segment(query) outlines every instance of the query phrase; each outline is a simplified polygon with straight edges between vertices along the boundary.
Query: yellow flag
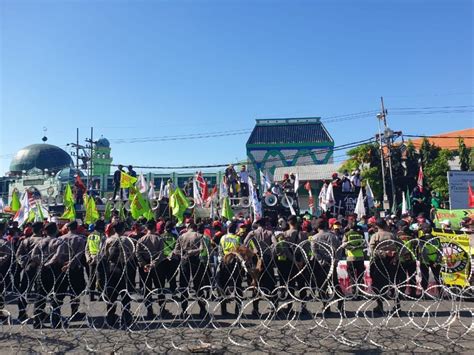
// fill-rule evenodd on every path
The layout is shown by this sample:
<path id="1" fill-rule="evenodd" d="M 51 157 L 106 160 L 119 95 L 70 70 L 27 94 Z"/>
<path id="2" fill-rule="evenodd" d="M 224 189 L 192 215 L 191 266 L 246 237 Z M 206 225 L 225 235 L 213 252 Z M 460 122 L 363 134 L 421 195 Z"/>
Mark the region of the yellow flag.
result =
<path id="1" fill-rule="evenodd" d="M 136 177 L 132 177 L 132 176 L 124 172 L 121 172 L 120 184 L 120 188 L 128 188 L 132 187 L 136 183 L 138 179 Z"/>
<path id="2" fill-rule="evenodd" d="M 87 205 L 86 210 L 85 223 L 90 224 L 92 224 L 96 222 L 99 218 L 99 213 L 96 207 L 95 201 L 93 197 L 89 196 L 88 198 L 87 196 Z"/>

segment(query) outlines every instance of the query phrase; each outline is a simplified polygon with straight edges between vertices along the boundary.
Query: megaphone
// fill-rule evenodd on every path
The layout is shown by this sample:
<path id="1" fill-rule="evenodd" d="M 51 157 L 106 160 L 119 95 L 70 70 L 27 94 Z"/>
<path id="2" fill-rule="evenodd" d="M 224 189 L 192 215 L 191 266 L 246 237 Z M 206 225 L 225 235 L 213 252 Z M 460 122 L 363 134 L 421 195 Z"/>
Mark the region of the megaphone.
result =
<path id="1" fill-rule="evenodd" d="M 285 195 L 281 198 L 281 200 L 280 201 L 283 207 L 288 208 L 294 204 L 294 199 L 292 197 Z"/>
<path id="2" fill-rule="evenodd" d="M 265 196 L 264 201 L 267 206 L 272 207 L 276 205 L 278 201 L 276 195 L 270 194 Z"/>
<path id="3" fill-rule="evenodd" d="M 192 209 L 193 208 L 195 207 L 195 202 L 194 198 L 190 197 L 188 198 L 189 204 L 188 208 Z"/>
<path id="4" fill-rule="evenodd" d="M 246 208 L 250 207 L 250 201 L 249 197 L 243 197 L 241 198 L 239 203 L 240 207 Z"/>

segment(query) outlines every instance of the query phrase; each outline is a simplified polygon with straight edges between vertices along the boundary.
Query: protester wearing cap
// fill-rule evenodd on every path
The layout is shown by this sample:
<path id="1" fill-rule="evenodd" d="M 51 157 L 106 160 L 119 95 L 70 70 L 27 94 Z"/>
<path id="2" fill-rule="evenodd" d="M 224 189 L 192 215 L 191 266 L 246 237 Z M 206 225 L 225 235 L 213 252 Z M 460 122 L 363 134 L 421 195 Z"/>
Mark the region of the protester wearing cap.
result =
<path id="1" fill-rule="evenodd" d="M 102 220 L 97 220 L 95 224 L 91 224 L 89 227 L 90 234 L 87 237 L 86 241 L 85 254 L 87 265 L 86 271 L 88 271 L 89 282 L 88 286 L 89 290 L 89 296 L 91 301 L 95 301 L 95 295 L 94 295 L 98 281 L 103 281 L 103 277 L 98 277 L 97 272 L 103 272 L 103 268 L 98 268 L 99 258 L 104 243 L 106 238 L 105 235 L 105 222 Z"/>
<path id="2" fill-rule="evenodd" d="M 417 231 L 418 237 L 418 258 L 420 261 L 420 270 L 422 279 L 420 284 L 425 292 L 428 288 L 429 278 L 429 270 L 433 274 L 436 285 L 440 285 L 440 277 L 442 257 L 442 246 L 439 238 L 432 235 L 432 227 L 427 223 L 421 223 Z"/>
<path id="3" fill-rule="evenodd" d="M 364 250 L 366 246 L 366 242 L 360 227 L 353 222 L 347 226 L 347 231 L 344 235 L 342 241 L 342 246 L 345 251 L 347 263 L 347 269 L 352 286 L 352 294 L 358 296 L 360 290 L 358 285 L 363 283 L 363 276 L 365 272 L 365 266 L 364 262 L 365 258 L 365 254 Z M 357 284 L 357 288 L 353 286 Z"/>
<path id="4" fill-rule="evenodd" d="M 160 238 L 162 239 L 163 243 L 163 254 L 164 258 L 161 262 L 160 267 L 158 268 L 160 279 L 162 283 L 162 288 L 164 288 L 167 281 L 169 285 L 169 291 L 173 297 L 176 293 L 177 285 L 177 277 L 180 261 L 178 257 L 173 255 L 173 252 L 176 246 L 176 241 L 178 237 L 177 233 L 175 233 L 175 224 L 171 221 L 166 221 L 164 225 L 164 232 L 160 234 Z M 163 314 L 166 318 L 169 314 L 165 309 Z"/>

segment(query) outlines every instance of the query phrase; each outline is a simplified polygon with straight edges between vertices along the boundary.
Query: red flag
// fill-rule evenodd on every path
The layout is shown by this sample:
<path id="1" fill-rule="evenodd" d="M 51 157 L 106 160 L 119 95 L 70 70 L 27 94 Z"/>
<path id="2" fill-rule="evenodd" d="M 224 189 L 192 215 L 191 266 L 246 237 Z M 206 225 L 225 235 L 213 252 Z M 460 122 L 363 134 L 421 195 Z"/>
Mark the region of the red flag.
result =
<path id="1" fill-rule="evenodd" d="M 422 167 L 421 165 L 419 168 L 418 178 L 417 181 L 417 185 L 420 192 L 423 192 L 423 179 L 424 177 Z"/>
<path id="2" fill-rule="evenodd" d="M 203 177 L 201 172 L 198 172 L 196 179 L 198 183 L 199 188 L 201 191 L 202 200 L 205 201 L 207 200 L 209 196 L 208 187 L 207 183 Z"/>
<path id="3" fill-rule="evenodd" d="M 471 186 L 470 182 L 468 182 L 468 204 L 469 208 L 474 208 L 474 193 Z"/>
<path id="4" fill-rule="evenodd" d="M 76 175 L 75 186 L 80 189 L 84 192 L 86 191 L 86 187 L 83 182 L 79 175 L 79 174 Z"/>

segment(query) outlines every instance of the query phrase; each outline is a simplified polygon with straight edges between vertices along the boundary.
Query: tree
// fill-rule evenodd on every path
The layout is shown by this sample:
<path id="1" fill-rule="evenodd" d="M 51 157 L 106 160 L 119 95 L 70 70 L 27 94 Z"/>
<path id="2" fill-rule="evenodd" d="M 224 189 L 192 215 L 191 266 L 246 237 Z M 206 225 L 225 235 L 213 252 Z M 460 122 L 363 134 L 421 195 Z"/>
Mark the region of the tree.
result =
<path id="1" fill-rule="evenodd" d="M 471 162 L 471 149 L 466 147 L 465 143 L 463 138 L 460 137 L 458 141 L 458 149 L 460 165 L 460 169 L 463 171 L 468 171 L 470 170 Z"/>
<path id="2" fill-rule="evenodd" d="M 429 140 L 427 138 L 423 138 L 422 144 L 421 144 L 419 152 L 421 159 L 422 166 L 425 167 L 433 161 L 438 156 L 440 149 L 440 148 L 433 144 L 430 144 Z"/>
<path id="3" fill-rule="evenodd" d="M 451 160 L 454 154 L 449 150 L 443 149 L 439 151 L 438 156 L 428 164 L 425 168 L 425 173 L 426 179 L 428 184 L 431 189 L 436 191 L 445 199 L 448 195 L 448 189 L 447 172 L 449 169 L 449 160 Z"/>

